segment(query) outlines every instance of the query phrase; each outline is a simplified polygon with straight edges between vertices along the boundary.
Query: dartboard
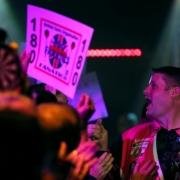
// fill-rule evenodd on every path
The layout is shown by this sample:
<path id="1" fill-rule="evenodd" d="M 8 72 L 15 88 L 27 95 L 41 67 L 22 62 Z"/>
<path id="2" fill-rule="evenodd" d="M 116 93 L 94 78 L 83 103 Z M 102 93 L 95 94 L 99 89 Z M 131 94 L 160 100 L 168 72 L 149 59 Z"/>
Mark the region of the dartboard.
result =
<path id="1" fill-rule="evenodd" d="M 53 68 L 57 68 L 56 69 L 61 67 L 63 62 L 65 62 L 65 60 L 67 57 L 67 41 L 65 37 L 60 34 L 56 34 L 53 38 L 50 44 L 50 52 L 52 53 L 49 53 L 49 57 L 50 63 Z"/>
<path id="2" fill-rule="evenodd" d="M 12 50 L 5 46 L 0 46 L 0 90 L 12 89 L 16 87 L 20 82 L 21 75 L 21 71 L 20 62 L 17 55 Z"/>

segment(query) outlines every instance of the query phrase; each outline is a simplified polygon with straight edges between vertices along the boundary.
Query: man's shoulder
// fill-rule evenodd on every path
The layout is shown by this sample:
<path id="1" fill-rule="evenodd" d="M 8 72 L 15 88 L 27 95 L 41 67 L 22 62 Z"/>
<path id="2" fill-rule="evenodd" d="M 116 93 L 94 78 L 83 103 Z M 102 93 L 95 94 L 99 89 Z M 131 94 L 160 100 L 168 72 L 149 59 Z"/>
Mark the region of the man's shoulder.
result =
<path id="1" fill-rule="evenodd" d="M 155 123 L 153 122 L 144 122 L 146 123 L 142 123 L 135 126 L 123 132 L 122 136 L 124 137 L 122 138 L 128 138 L 132 139 L 130 138 L 134 139 L 134 137 L 141 136 L 149 135 L 152 131 L 153 127 L 155 127 Z"/>

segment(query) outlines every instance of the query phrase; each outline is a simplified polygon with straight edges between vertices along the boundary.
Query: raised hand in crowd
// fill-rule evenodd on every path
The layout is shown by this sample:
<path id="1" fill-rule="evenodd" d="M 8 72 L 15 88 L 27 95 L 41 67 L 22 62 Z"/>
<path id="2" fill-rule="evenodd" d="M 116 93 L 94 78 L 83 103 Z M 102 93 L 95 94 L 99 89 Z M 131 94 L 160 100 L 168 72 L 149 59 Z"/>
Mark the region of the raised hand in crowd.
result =
<path id="1" fill-rule="evenodd" d="M 93 141 L 96 142 L 97 145 L 99 146 L 100 150 L 106 150 L 104 151 L 108 150 L 108 132 L 104 127 L 102 123 L 102 119 L 99 119 L 95 122 L 97 123 L 93 123 L 89 122 L 87 128 L 88 138 Z"/>
<path id="2" fill-rule="evenodd" d="M 88 141 L 81 141 L 79 145 L 75 150 L 68 154 L 66 151 L 67 151 L 67 149 L 66 144 L 61 143 L 59 150 L 58 156 L 61 161 L 68 162 L 72 164 L 69 174 L 67 178 L 69 180 L 80 180 L 84 179 L 87 175 L 89 171 L 90 168 L 96 163 L 97 159 L 95 155 L 97 151 L 98 148 L 94 142 Z"/>
<path id="3" fill-rule="evenodd" d="M 104 179 L 113 167 L 113 163 L 114 159 L 112 156 L 112 154 L 108 152 L 104 152 L 102 151 L 101 157 L 100 155 L 94 165 L 90 168 L 89 175 L 93 177 L 98 180 L 100 180 Z"/>
<path id="4" fill-rule="evenodd" d="M 97 144 L 100 149 L 96 154 L 96 155 L 98 159 L 94 165 L 90 168 L 88 179 L 99 179 L 97 180 L 106 179 L 120 179 L 119 168 L 116 168 L 113 163 L 114 162 L 114 158 L 113 158 L 111 153 L 108 150 L 108 133 L 106 129 L 104 127 L 101 119 L 98 119 L 94 124 L 94 121 L 88 123 L 87 130 L 89 140 L 93 141 Z"/>
<path id="5" fill-rule="evenodd" d="M 87 122 L 92 115 L 95 111 L 95 109 L 93 101 L 90 96 L 86 94 L 82 94 L 78 103 L 76 109 L 78 112 L 82 120 L 87 123 Z"/>

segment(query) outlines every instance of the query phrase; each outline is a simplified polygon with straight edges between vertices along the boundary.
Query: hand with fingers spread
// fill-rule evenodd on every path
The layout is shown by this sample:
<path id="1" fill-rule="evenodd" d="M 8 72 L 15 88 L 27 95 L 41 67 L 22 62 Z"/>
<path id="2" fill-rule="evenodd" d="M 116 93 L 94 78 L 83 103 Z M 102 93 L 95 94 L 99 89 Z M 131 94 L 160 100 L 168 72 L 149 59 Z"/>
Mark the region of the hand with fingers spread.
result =
<path id="1" fill-rule="evenodd" d="M 112 168 L 113 166 L 113 160 L 114 160 L 111 154 L 107 152 L 104 152 L 98 159 L 95 164 L 94 164 L 90 170 L 89 175 L 97 179 L 97 180 L 101 180 L 105 178 Z"/>

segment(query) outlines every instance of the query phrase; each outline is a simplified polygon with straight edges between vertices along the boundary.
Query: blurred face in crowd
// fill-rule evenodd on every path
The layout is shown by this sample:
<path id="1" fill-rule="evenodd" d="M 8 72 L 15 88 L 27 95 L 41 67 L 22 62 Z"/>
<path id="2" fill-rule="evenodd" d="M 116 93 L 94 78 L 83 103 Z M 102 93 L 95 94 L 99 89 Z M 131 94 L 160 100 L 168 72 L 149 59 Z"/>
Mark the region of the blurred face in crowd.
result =
<path id="1" fill-rule="evenodd" d="M 87 127 L 87 131 L 88 139 L 96 143 L 96 144 L 100 149 L 101 150 L 107 150 L 108 148 L 108 132 L 104 127 L 102 123 L 102 119 L 98 119 L 95 121 L 90 121 Z"/>
<path id="2" fill-rule="evenodd" d="M 150 80 L 148 85 L 147 86 L 144 91 L 144 95 L 147 101 L 147 105 L 146 112 L 147 117 L 152 118 L 156 120 L 159 120 L 163 118 L 168 116 L 171 112 L 173 107 L 172 104 L 172 99 L 170 91 L 171 88 L 168 88 L 167 81 L 164 74 L 160 73 L 153 73 Z"/>
<path id="3" fill-rule="evenodd" d="M 97 143 L 98 141 L 98 137 L 96 132 L 97 130 L 97 132 L 101 130 L 98 128 L 99 127 L 95 125 L 97 124 L 88 124 L 87 129 L 88 139 Z"/>

